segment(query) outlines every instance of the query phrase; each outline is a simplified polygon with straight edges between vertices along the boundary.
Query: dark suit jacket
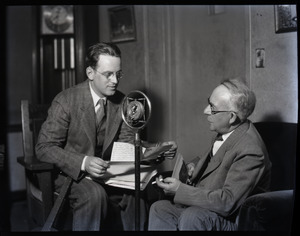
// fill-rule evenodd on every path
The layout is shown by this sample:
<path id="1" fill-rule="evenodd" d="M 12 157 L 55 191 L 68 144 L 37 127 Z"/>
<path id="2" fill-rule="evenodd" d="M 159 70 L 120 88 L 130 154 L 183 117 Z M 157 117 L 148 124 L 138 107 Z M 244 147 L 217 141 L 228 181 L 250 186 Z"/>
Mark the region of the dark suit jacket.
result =
<path id="1" fill-rule="evenodd" d="M 48 116 L 41 129 L 36 146 L 36 150 L 37 158 L 43 161 L 53 163 L 66 174 L 77 180 L 80 176 L 81 165 L 85 155 L 95 156 L 96 134 L 95 112 L 92 97 L 90 91 L 88 79 L 83 82 L 58 94 L 54 99 L 48 112 Z M 102 157 L 106 157 L 110 158 L 113 141 L 134 142 L 134 132 L 123 122 L 121 114 L 121 107 L 124 96 L 125 95 L 118 91 L 115 94 L 107 99 L 107 117 L 105 138 L 103 148 Z"/>
<path id="2" fill-rule="evenodd" d="M 192 205 L 198 206 L 215 212 L 226 217 L 231 215 L 238 209 L 241 204 L 247 197 L 256 193 L 269 191 L 271 165 L 265 145 L 259 134 L 254 126 L 250 121 L 247 121 L 234 130 L 234 131 L 222 145 L 210 162 L 200 178 L 196 187 L 191 186 L 181 183 L 174 197 L 174 202 L 191 206 Z M 197 161 L 193 176 L 195 178 L 203 166 L 205 160 L 209 155 L 211 146 L 201 158 L 197 157 Z"/>

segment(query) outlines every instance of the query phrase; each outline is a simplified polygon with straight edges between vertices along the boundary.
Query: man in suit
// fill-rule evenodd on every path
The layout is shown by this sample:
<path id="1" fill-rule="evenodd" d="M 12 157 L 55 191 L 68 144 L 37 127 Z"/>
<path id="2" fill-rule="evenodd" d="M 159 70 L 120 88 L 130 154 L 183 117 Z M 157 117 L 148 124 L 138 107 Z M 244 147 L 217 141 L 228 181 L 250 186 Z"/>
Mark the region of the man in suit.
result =
<path id="1" fill-rule="evenodd" d="M 256 101 L 255 94 L 243 83 L 240 80 L 234 79 L 222 81 L 220 85 L 215 88 L 208 100 L 208 105 L 204 111 L 210 126 L 210 130 L 216 132 L 217 134 L 208 150 L 201 157 L 197 157 L 186 165 L 190 178 L 186 184 L 175 178 L 169 177 L 162 180 L 156 179 L 157 185 L 164 190 L 167 195 L 172 195 L 171 200 L 161 200 L 154 203 L 150 208 L 149 225 L 149 230 L 237 230 L 237 215 L 239 207 L 247 197 L 254 194 L 269 191 L 271 162 L 269 160 L 267 151 L 263 141 L 252 123 L 248 118 L 254 110 Z M 222 140 L 215 140 L 218 136 Z"/>
<path id="2" fill-rule="evenodd" d="M 87 175 L 99 179 L 109 167 L 109 162 L 114 141 L 128 142 L 133 143 L 134 139 L 134 132 L 122 121 L 121 108 L 124 94 L 117 90 L 118 85 L 123 76 L 121 65 L 121 53 L 118 47 L 111 43 L 99 43 L 89 47 L 86 58 L 86 70 L 87 80 L 73 87 L 59 93 L 54 99 L 48 112 L 48 116 L 41 129 L 36 146 L 37 158 L 43 161 L 55 164 L 59 171 L 55 180 L 55 189 L 59 192 L 67 175 L 73 179 L 68 197 L 73 208 L 73 231 L 80 231 L 100 230 L 108 213 L 109 196 L 108 187 L 84 177 Z M 124 210 L 135 197 L 124 194 L 122 198 L 114 198 Z M 175 156 L 176 148 L 165 153 L 165 156 Z M 126 209 L 130 219 L 134 213 L 134 209 Z M 115 189 L 111 191 L 122 196 L 122 190 Z M 126 225 L 127 229 L 131 227 Z"/>

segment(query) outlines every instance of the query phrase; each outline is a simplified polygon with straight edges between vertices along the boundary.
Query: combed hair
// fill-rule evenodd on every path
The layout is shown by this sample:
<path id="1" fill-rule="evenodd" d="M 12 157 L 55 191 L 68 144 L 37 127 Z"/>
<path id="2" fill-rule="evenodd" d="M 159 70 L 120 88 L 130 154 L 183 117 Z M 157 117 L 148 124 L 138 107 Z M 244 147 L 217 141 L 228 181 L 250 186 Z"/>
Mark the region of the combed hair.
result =
<path id="1" fill-rule="evenodd" d="M 98 60 L 100 55 L 108 55 L 121 58 L 121 52 L 117 45 L 116 45 L 112 43 L 98 43 L 89 47 L 86 56 L 86 61 L 85 59 L 86 65 L 86 67 L 90 66 L 91 67 L 94 69 L 96 68 Z"/>
<path id="2" fill-rule="evenodd" d="M 256 97 L 254 92 L 250 90 L 246 84 L 240 80 L 238 79 L 227 79 L 223 81 L 220 83 L 229 89 L 231 96 L 230 101 L 233 107 L 236 111 L 240 120 L 243 122 L 244 121 L 252 114 L 255 108 L 256 102 Z"/>

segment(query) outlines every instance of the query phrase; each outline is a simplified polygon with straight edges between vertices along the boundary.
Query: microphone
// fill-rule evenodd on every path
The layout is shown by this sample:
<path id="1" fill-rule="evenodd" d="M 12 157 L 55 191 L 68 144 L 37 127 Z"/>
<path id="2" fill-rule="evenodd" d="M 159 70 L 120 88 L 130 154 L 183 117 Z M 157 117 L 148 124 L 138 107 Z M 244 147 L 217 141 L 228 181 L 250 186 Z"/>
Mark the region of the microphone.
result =
<path id="1" fill-rule="evenodd" d="M 135 129 L 141 129 L 145 127 L 151 116 L 151 103 L 149 99 L 143 92 L 136 90 L 135 90 L 131 92 L 124 98 L 122 108 L 122 118 L 123 120 L 130 128 Z"/>
<path id="2" fill-rule="evenodd" d="M 135 146 L 135 230 L 138 231 L 140 230 L 140 170 L 140 162 L 141 146 L 141 142 L 139 132 L 141 129 L 145 127 L 149 120 L 151 115 L 151 104 L 149 98 L 141 91 L 136 90 L 131 92 L 124 98 L 122 106 L 122 119 L 130 128 L 134 129 L 135 133 L 135 138 L 134 142 Z"/>

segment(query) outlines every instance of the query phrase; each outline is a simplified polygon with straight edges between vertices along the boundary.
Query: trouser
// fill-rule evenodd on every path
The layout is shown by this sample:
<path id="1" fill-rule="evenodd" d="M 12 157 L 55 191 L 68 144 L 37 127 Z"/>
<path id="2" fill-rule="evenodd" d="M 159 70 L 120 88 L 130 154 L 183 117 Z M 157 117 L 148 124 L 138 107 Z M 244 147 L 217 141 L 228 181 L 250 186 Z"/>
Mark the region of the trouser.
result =
<path id="1" fill-rule="evenodd" d="M 195 206 L 187 206 L 179 204 L 175 204 L 168 200 L 162 200 L 154 203 L 150 208 L 149 223 L 148 229 L 151 230 L 201 230 L 205 231 L 218 230 L 237 230 L 237 224 L 213 212 L 203 208 Z"/>
<path id="2" fill-rule="evenodd" d="M 89 231 L 110 230 L 135 230 L 135 204 L 134 191 L 102 185 L 92 180 L 84 178 L 77 182 L 73 181 L 68 194 L 70 204 L 73 209 L 73 220 L 72 231 Z M 147 212 L 148 214 L 146 203 L 142 197 L 140 200 L 140 229 L 143 230 L 146 228 L 147 218 Z M 59 192 L 64 182 L 65 176 L 59 176 L 55 183 L 56 191 Z"/>

